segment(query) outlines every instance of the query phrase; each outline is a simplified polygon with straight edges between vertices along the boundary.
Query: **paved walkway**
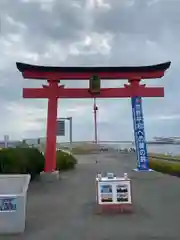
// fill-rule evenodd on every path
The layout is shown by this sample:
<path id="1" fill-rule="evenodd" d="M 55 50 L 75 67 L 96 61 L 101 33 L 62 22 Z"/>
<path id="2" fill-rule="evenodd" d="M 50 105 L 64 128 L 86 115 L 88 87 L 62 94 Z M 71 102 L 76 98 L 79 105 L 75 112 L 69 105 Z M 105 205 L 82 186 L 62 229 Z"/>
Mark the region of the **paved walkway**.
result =
<path id="1" fill-rule="evenodd" d="M 27 225 L 25 233 L 20 236 L 0 237 L 0 239 L 21 240 L 115 240 L 162 240 L 180 240 L 180 179 L 156 173 L 148 173 L 145 176 L 133 173 L 131 169 L 135 166 L 134 154 L 104 153 L 97 155 L 85 155 L 78 156 L 79 162 L 76 170 L 62 174 L 62 179 L 58 182 L 54 184 L 50 183 L 47 184 L 38 182 L 31 184 L 28 194 L 27 221 Z M 97 215 L 94 210 L 95 202 L 95 176 L 98 171 L 112 171 L 120 175 L 127 171 L 132 178 L 133 187 L 134 213 L 126 215 L 122 214 L 113 216 Z M 94 164 L 97 158 L 99 164 Z"/>

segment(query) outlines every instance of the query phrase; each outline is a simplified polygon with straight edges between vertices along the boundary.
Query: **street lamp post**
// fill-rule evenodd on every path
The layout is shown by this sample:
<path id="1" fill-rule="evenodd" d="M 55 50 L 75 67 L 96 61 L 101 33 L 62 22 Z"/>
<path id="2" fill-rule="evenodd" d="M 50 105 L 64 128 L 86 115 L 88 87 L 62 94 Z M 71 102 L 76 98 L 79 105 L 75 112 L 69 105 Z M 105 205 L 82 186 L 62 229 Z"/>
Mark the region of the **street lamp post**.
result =
<path id="1" fill-rule="evenodd" d="M 71 151 L 72 149 L 72 117 L 68 117 L 67 120 L 69 120 L 69 136 L 70 146 Z"/>
<path id="2" fill-rule="evenodd" d="M 96 98 L 94 98 L 94 104 L 93 108 L 94 112 L 94 131 L 95 137 L 94 141 L 95 139 L 95 143 L 96 145 L 98 141 L 97 130 L 97 114 L 98 108 L 96 104 Z"/>

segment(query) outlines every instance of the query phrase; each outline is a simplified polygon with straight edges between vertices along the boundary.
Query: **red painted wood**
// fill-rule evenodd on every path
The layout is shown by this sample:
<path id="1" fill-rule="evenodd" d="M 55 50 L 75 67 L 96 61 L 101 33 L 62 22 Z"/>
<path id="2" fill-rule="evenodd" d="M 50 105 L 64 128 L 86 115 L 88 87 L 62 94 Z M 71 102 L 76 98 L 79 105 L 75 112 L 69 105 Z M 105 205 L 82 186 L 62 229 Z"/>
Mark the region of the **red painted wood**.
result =
<path id="1" fill-rule="evenodd" d="M 127 87 L 123 88 L 107 88 L 101 89 L 101 93 L 98 95 L 96 95 L 96 98 L 124 98 L 137 96 L 146 97 L 164 97 L 164 88 L 162 87 L 140 87 L 134 88 L 130 87 Z M 53 90 L 52 94 L 59 98 L 94 98 L 95 96 L 90 94 L 88 90 L 89 89 L 81 88 L 78 89 L 74 88 L 75 89 L 69 88 L 59 88 L 55 90 Z M 26 98 L 48 98 L 50 93 L 49 88 L 41 88 L 43 89 L 37 88 L 24 88 L 23 91 L 23 97 Z"/>
<path id="2" fill-rule="evenodd" d="M 46 100 L 49 96 L 49 91 L 48 87 L 44 88 L 23 88 L 23 98 L 46 98 Z"/>
<path id="3" fill-rule="evenodd" d="M 50 89 L 42 89 L 46 91 L 49 90 L 50 92 L 50 96 L 48 100 L 48 105 L 47 124 L 47 137 L 46 142 L 45 161 L 45 167 L 44 171 L 47 172 L 52 172 L 56 170 L 56 124 L 57 114 L 58 98 L 54 95 L 53 94 L 57 89 L 58 88 L 58 84 L 56 82 L 50 83 L 49 88 Z"/>
<path id="4" fill-rule="evenodd" d="M 62 80 L 83 80 L 88 79 L 88 80 L 92 77 L 92 73 L 90 72 L 80 73 L 82 72 L 77 73 L 61 72 L 63 73 L 55 72 L 42 72 L 31 70 L 27 70 L 23 72 L 23 77 L 27 79 L 36 79 L 34 80 L 41 79 L 54 79 L 54 81 L 57 81 L 57 79 Z M 98 75 L 100 78 L 101 79 L 107 80 L 120 79 L 132 79 L 136 78 L 145 79 L 160 78 L 164 76 L 164 71 L 155 71 L 153 72 L 121 72 L 117 73 L 119 72 L 112 73 L 114 72 L 108 73 L 110 72 L 102 72 L 98 73 Z"/>

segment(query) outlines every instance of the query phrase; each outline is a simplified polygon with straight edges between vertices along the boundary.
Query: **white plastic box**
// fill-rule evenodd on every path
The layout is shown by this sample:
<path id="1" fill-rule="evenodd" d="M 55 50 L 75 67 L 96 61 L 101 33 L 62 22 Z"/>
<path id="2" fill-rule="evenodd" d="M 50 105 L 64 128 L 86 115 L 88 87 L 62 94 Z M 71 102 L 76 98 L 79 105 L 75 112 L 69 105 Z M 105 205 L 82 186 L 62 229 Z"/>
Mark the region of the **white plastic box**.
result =
<path id="1" fill-rule="evenodd" d="M 24 232 L 25 228 L 26 214 L 26 204 L 27 192 L 30 180 L 30 175 L 26 174 L 12 175 L 2 174 L 4 175 L 0 175 L 0 234 L 9 234 L 20 233 Z"/>

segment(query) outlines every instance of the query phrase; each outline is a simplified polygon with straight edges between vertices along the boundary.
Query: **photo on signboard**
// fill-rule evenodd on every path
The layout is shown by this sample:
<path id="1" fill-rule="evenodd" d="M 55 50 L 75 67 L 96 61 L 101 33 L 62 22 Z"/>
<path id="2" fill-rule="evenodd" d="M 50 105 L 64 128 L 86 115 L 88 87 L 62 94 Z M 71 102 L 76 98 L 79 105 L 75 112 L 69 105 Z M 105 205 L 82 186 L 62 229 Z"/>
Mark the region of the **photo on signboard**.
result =
<path id="1" fill-rule="evenodd" d="M 129 201 L 128 196 L 120 196 L 122 195 L 119 196 L 118 194 L 117 198 L 117 202 L 128 202 Z"/>
<path id="2" fill-rule="evenodd" d="M 128 192 L 128 186 L 126 185 L 117 185 L 116 188 L 117 193 L 124 193 Z"/>
<path id="3" fill-rule="evenodd" d="M 117 185 L 116 188 L 117 198 L 117 202 L 128 202 L 129 198 L 128 200 L 128 186 L 126 185 Z"/>
<path id="4" fill-rule="evenodd" d="M 101 193 L 112 193 L 112 185 L 101 185 Z"/>
<path id="5" fill-rule="evenodd" d="M 126 193 L 118 193 L 117 196 L 117 202 L 128 202 L 129 201 L 128 194 Z"/>
<path id="6" fill-rule="evenodd" d="M 112 189 L 112 185 L 101 185 L 100 191 L 101 193 L 101 201 L 104 202 L 112 202 L 113 200 Z"/>

